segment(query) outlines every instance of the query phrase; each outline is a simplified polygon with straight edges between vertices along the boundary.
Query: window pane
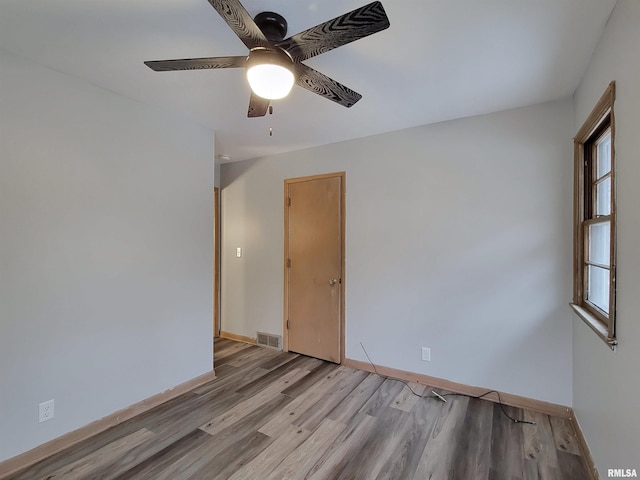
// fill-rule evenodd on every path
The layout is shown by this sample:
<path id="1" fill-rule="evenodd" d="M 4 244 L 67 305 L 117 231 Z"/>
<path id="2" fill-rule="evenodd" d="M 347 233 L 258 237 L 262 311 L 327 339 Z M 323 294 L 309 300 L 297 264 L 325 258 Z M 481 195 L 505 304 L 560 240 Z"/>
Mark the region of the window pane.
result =
<path id="1" fill-rule="evenodd" d="M 607 130 L 606 134 L 599 139 L 597 143 L 597 178 L 600 178 L 606 174 L 611 170 L 611 134 L 610 130 Z"/>
<path id="2" fill-rule="evenodd" d="M 611 179 L 610 177 L 596 185 L 596 215 L 610 215 L 611 211 Z"/>
<path id="3" fill-rule="evenodd" d="M 587 268 L 588 270 L 588 281 L 587 298 L 589 301 L 608 314 L 609 310 L 609 270 L 594 266 L 589 265 Z"/>
<path id="4" fill-rule="evenodd" d="M 588 260 L 591 262 L 597 263 L 608 266 L 610 262 L 610 222 L 604 222 L 602 223 L 593 224 L 588 226 L 588 239 L 589 251 Z"/>

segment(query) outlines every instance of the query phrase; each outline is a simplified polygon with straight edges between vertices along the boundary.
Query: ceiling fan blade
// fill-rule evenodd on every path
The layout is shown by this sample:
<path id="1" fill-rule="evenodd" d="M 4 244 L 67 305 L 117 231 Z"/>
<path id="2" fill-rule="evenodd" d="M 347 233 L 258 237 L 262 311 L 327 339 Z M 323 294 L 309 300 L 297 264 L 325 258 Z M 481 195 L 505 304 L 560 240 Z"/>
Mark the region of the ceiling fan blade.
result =
<path id="1" fill-rule="evenodd" d="M 266 115 L 270 102 L 271 101 L 258 96 L 252 92 L 251 94 L 247 117 L 248 116 L 250 118 L 261 117 Z"/>
<path id="2" fill-rule="evenodd" d="M 162 60 L 158 61 L 145 61 L 144 64 L 155 71 L 170 71 L 187 70 L 206 69 L 229 68 L 242 68 L 246 66 L 247 56 L 231 56 L 229 57 L 213 57 L 189 59 Z"/>
<path id="3" fill-rule="evenodd" d="M 300 62 L 320 54 L 388 28 L 390 24 L 381 2 L 376 1 L 304 31 L 277 43 L 277 45 L 286 50 L 296 62 Z"/>
<path id="4" fill-rule="evenodd" d="M 303 64 L 300 63 L 295 65 L 297 76 L 296 84 L 308 90 L 324 97 L 348 108 L 352 106 L 362 98 L 360 94 L 339 83 L 317 71 Z"/>
<path id="5" fill-rule="evenodd" d="M 250 49 L 261 46 L 269 46 L 270 43 L 243 6 L 239 0 L 208 0 L 209 2 L 244 44 Z"/>

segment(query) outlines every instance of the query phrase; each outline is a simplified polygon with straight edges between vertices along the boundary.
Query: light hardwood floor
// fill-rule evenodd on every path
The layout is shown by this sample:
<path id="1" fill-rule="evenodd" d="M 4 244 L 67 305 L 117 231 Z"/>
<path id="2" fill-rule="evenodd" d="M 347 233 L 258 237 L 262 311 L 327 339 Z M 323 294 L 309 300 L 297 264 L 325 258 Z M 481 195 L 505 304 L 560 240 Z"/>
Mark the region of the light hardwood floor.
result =
<path id="1" fill-rule="evenodd" d="M 513 423 L 501 413 L 499 404 L 458 396 L 448 398 L 447 404 L 435 399 L 422 399 L 412 395 L 402 383 L 357 370 L 290 353 L 285 353 L 224 339 L 216 339 L 215 350 L 217 379 L 43 461 L 11 478 L 16 480 L 141 479 L 166 480 L 209 479 L 434 479 L 559 479 L 580 480 L 589 478 L 569 421 L 505 406 L 511 416 L 536 422 L 536 426 Z M 413 385 L 422 392 L 425 386 Z"/>

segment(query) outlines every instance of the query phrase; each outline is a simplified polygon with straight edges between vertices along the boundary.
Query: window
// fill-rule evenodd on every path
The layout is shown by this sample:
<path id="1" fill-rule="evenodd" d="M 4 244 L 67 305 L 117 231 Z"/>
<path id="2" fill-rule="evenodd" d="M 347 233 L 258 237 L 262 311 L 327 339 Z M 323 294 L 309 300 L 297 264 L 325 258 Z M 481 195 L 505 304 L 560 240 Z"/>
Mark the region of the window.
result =
<path id="1" fill-rule="evenodd" d="M 615 249 L 616 243 L 615 214 L 614 149 L 615 131 L 614 118 L 615 82 L 612 82 L 574 139 L 575 172 L 574 177 L 574 296 L 572 306 L 576 313 L 613 349 L 616 345 L 615 318 Z"/>

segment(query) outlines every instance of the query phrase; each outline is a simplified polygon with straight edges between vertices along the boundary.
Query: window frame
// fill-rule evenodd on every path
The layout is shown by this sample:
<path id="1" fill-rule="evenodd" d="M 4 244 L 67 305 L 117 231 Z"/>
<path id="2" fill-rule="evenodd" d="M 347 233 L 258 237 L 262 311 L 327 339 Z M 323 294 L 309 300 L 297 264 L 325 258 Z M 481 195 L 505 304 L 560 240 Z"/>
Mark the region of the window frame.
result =
<path id="1" fill-rule="evenodd" d="M 616 331 L 616 220 L 615 169 L 615 118 L 614 113 L 615 91 L 615 82 L 611 82 L 602 96 L 574 138 L 574 259 L 573 282 L 574 286 L 572 308 L 579 317 L 613 350 L 617 344 Z M 588 246 L 589 236 L 586 232 L 590 225 L 608 222 L 610 226 L 609 251 L 609 299 L 608 314 L 587 299 L 588 277 Z M 610 215 L 596 215 L 596 184 L 607 176 L 598 179 L 596 156 L 594 152 L 599 141 L 610 130 L 611 141 L 610 154 Z"/>

